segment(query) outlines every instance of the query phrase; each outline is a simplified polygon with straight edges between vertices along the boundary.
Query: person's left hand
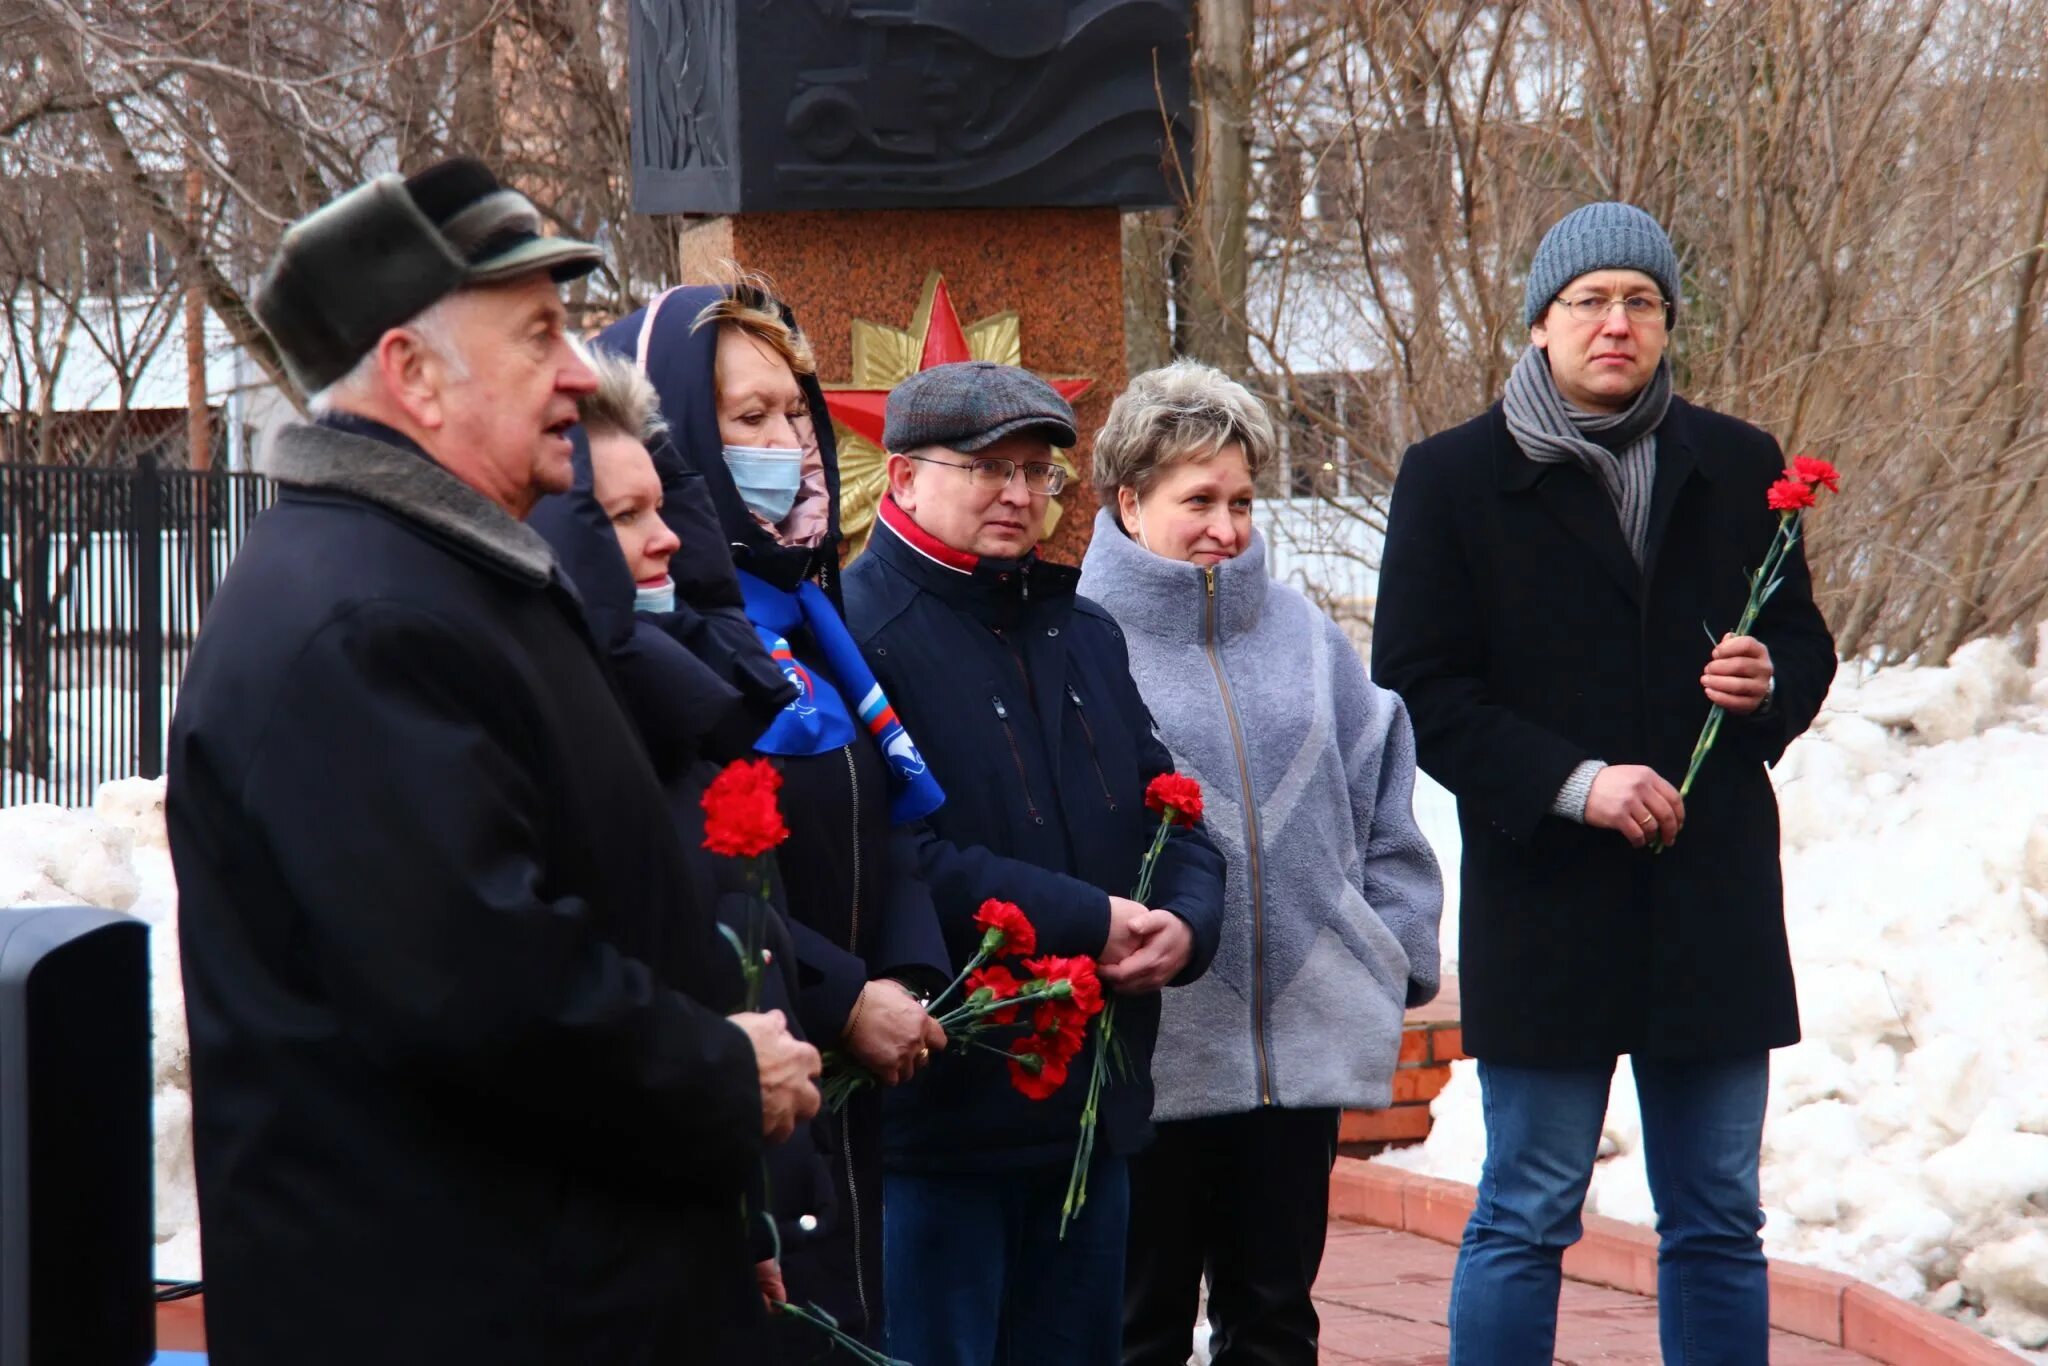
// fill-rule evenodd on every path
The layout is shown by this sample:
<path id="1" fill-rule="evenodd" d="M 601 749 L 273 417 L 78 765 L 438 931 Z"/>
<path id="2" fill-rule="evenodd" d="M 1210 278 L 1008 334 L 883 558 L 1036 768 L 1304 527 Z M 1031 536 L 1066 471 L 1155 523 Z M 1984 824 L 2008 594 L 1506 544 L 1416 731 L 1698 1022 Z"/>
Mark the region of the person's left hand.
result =
<path id="1" fill-rule="evenodd" d="M 775 1305 L 786 1302 L 788 1298 L 785 1281 L 778 1262 L 772 1258 L 756 1263 L 755 1270 L 757 1286 L 771 1311 Z"/>
<path id="2" fill-rule="evenodd" d="M 1132 928 L 1137 937 L 1137 946 L 1117 963 L 1099 968 L 1099 976 L 1120 993 L 1136 995 L 1160 990 L 1186 967 L 1193 948 L 1192 930 L 1181 917 L 1168 909 L 1151 909 L 1134 922 Z"/>
<path id="3" fill-rule="evenodd" d="M 1755 637 L 1724 635 L 1716 646 L 1701 678 L 1702 686 L 1709 700 L 1734 715 L 1745 716 L 1754 713 L 1765 701 L 1774 669 L 1767 647 Z"/>

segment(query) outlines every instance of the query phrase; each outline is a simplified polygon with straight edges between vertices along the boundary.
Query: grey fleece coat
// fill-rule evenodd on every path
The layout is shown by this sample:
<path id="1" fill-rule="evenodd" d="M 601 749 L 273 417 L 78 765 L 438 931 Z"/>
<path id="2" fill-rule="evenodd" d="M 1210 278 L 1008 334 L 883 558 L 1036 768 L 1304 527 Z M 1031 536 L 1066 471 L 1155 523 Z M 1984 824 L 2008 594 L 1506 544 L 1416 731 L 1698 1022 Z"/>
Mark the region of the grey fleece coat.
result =
<path id="1" fill-rule="evenodd" d="M 1126 633 L 1132 672 L 1180 771 L 1202 782 L 1208 830 L 1229 862 L 1222 941 L 1207 976 L 1166 993 L 1153 1067 L 1158 1122 L 1278 1107 L 1380 1108 L 1389 1104 L 1405 1008 L 1431 999 L 1438 989 L 1442 877 L 1411 809 L 1416 762 L 1410 721 L 1399 697 L 1370 683 L 1358 653 L 1337 625 L 1294 589 L 1267 576 L 1264 540 L 1256 535 L 1243 555 L 1209 569 L 1155 555 L 1129 539 L 1107 509 L 1098 514 L 1079 589 L 1111 613 Z"/>

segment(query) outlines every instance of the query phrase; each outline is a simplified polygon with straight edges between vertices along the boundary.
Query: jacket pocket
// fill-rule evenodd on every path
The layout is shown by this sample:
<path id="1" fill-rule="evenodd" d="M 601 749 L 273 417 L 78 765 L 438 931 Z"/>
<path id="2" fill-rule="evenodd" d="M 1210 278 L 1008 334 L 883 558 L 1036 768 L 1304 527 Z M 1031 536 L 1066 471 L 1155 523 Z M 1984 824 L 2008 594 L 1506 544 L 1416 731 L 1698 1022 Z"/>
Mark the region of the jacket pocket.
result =
<path id="1" fill-rule="evenodd" d="M 1072 683 L 1067 683 L 1066 691 L 1081 729 L 1098 786 L 1108 810 L 1113 813 L 1118 810 L 1118 805 L 1112 793 L 1102 762 L 1099 746 L 1080 693 Z"/>
<path id="2" fill-rule="evenodd" d="M 1354 884 L 1345 880 L 1338 912 L 1348 923 L 1354 936 L 1348 946 L 1387 999 L 1399 1011 L 1405 1008 L 1411 965 L 1406 951 L 1394 933 Z"/>
<path id="3" fill-rule="evenodd" d="M 1032 794 L 1027 770 L 1016 734 L 1011 711 L 999 694 L 991 693 L 992 708 L 1003 733 L 1015 770 L 1019 791 L 1025 802 L 1027 816 L 1034 825 L 1044 826 L 1045 819 Z"/>

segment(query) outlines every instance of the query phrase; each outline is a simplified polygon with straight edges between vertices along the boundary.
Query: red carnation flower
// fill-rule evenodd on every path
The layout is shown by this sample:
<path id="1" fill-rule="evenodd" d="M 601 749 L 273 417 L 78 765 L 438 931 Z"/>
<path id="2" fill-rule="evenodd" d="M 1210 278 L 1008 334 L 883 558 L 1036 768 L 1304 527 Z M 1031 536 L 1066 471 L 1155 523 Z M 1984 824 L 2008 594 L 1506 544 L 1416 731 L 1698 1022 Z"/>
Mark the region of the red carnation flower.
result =
<path id="1" fill-rule="evenodd" d="M 1176 822 L 1183 825 L 1191 825 L 1201 819 L 1203 812 L 1202 790 L 1198 781 L 1176 773 L 1167 773 L 1155 777 L 1147 786 L 1145 800 L 1148 808 L 1161 813 L 1171 812 Z"/>
<path id="2" fill-rule="evenodd" d="M 1825 486 L 1830 492 L 1839 493 L 1839 473 L 1830 462 L 1809 455 L 1799 455 L 1794 457 L 1792 469 L 1795 477 L 1811 486 Z"/>
<path id="3" fill-rule="evenodd" d="M 1812 486 L 1798 478 L 1787 476 L 1772 484 L 1767 495 L 1768 506 L 1772 511 L 1785 512 L 1799 511 L 1815 506 L 1816 496 Z"/>
<path id="4" fill-rule="evenodd" d="M 1062 1063 L 1071 1062 L 1085 1047 L 1088 1026 L 1086 1016 L 1065 1006 L 1065 1002 L 1047 1002 L 1033 1013 L 1033 1032 L 1042 1057 L 1059 1059 Z"/>
<path id="5" fill-rule="evenodd" d="M 788 838 L 789 832 L 780 815 L 777 794 L 783 777 L 768 760 L 737 760 L 727 765 L 708 787 L 700 801 L 706 817 L 703 847 L 721 855 L 752 858 L 770 851 Z"/>
<path id="6" fill-rule="evenodd" d="M 1026 960 L 1023 967 L 1033 976 L 1055 984 L 1065 982 L 1070 991 L 1063 999 L 1071 1000 L 1074 1009 L 1084 1018 L 1091 1018 L 1102 1010 L 1104 1003 L 1095 961 L 1087 956 L 1068 957 L 1049 956 Z"/>
<path id="7" fill-rule="evenodd" d="M 1072 985 L 1074 1004 L 1084 1018 L 1091 1018 L 1100 1013 L 1105 1003 L 1095 961 L 1086 955 L 1067 960 L 1070 966 L 1069 980 Z"/>
<path id="8" fill-rule="evenodd" d="M 1011 1082 L 1014 1088 L 1030 1100 L 1046 1100 L 1064 1084 L 1067 1077 L 1067 1062 L 1044 1054 L 1040 1040 L 1028 1037 L 1012 1043 L 1010 1051 L 1012 1056 L 1008 1064 Z"/>
<path id="9" fill-rule="evenodd" d="M 1003 939 L 993 948 L 1005 954 L 1030 955 L 1037 951 L 1035 928 L 1019 907 L 1012 903 L 991 898 L 983 902 L 973 920 L 987 931 L 999 932 Z"/>
<path id="10" fill-rule="evenodd" d="M 973 1001 L 978 993 L 985 990 L 989 993 L 988 1000 L 1009 1000 L 1018 997 L 1022 984 L 1007 968 L 1000 965 L 989 965 L 970 973 L 966 983 L 968 1001 Z M 1016 1023 L 1018 1010 L 1013 1008 L 996 1011 L 986 1017 L 996 1024 L 1007 1025 Z"/>

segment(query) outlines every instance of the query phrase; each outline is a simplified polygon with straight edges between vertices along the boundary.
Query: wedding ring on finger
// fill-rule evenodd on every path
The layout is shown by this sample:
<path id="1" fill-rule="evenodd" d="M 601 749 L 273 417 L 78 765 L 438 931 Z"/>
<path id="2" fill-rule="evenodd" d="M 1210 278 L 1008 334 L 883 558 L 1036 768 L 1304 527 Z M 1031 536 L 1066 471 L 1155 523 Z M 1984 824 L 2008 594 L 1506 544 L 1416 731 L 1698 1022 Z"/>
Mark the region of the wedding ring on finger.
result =
<path id="1" fill-rule="evenodd" d="M 917 1055 L 917 1061 L 921 1066 L 929 1061 L 931 1051 L 929 1046 L 922 1046 Z"/>
<path id="2" fill-rule="evenodd" d="M 1646 830 L 1653 829 L 1657 826 L 1658 822 L 1654 815 L 1646 813 L 1638 817 L 1638 822 L 1640 826 Z"/>

